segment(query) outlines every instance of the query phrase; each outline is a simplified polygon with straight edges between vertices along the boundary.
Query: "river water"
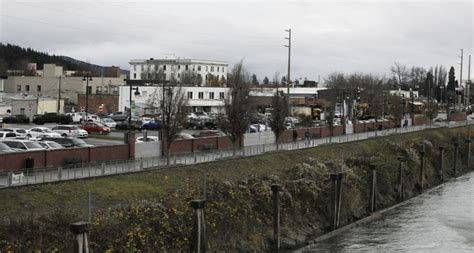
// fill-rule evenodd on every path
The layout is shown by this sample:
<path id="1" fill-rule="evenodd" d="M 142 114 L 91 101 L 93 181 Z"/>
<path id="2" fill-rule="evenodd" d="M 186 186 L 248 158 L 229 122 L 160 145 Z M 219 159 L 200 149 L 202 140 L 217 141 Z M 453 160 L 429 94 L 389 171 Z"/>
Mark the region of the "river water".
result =
<path id="1" fill-rule="evenodd" d="M 340 234 L 319 243 L 307 247 L 297 252 L 430 252 L 474 252 L 474 173 L 469 173 L 445 184 L 436 189 L 409 201 L 403 205 L 386 212 L 383 219 L 377 220 L 348 230 Z"/>

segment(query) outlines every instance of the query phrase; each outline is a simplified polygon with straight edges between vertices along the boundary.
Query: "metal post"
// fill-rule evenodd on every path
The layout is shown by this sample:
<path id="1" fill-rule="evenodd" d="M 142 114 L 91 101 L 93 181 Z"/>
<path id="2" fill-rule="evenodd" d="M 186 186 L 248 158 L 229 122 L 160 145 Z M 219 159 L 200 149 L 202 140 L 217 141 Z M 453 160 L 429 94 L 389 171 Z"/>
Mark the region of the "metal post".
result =
<path id="1" fill-rule="evenodd" d="M 444 151 L 444 147 L 440 146 L 439 149 L 439 174 L 441 183 L 445 182 L 444 181 L 444 175 L 443 166 L 444 154 L 443 156 Z"/>
<path id="2" fill-rule="evenodd" d="M 90 223 L 86 222 L 78 222 L 74 223 L 70 223 L 70 231 L 75 235 L 74 246 L 74 253 L 89 253 L 89 244 L 88 235 Z"/>
<path id="3" fill-rule="evenodd" d="M 101 171 L 102 175 L 105 175 L 105 163 L 102 163 L 101 166 Z"/>
<path id="4" fill-rule="evenodd" d="M 273 195 L 273 244 L 274 242 L 273 248 L 273 252 L 278 252 L 280 247 L 280 205 L 279 192 L 281 189 L 281 185 L 277 184 L 273 184 L 272 183 L 271 188 Z"/>
<path id="5" fill-rule="evenodd" d="M 139 166 L 140 170 L 143 170 L 144 167 L 143 158 L 140 158 L 140 162 Z"/>
<path id="6" fill-rule="evenodd" d="M 371 188 L 370 193 L 371 191 L 370 200 L 370 211 L 372 214 L 375 210 L 375 208 L 376 202 L 375 204 L 376 198 L 375 194 L 376 188 L 376 173 L 375 164 L 370 164 L 371 175 Z"/>
<path id="7" fill-rule="evenodd" d="M 196 253 L 204 253 L 207 251 L 206 232 L 205 224 L 204 211 L 206 200 L 191 200 L 191 206 L 194 210 L 193 219 L 193 227 L 191 243 L 191 252 Z"/>

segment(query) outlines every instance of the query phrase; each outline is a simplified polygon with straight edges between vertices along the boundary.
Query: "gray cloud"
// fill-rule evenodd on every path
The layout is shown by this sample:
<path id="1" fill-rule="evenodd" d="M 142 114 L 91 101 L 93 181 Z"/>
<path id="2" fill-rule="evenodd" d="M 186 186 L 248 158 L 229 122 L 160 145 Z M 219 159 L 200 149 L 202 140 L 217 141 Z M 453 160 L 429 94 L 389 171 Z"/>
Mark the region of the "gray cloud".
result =
<path id="1" fill-rule="evenodd" d="M 392 63 L 396 61 L 409 65 L 417 65 L 428 67 L 438 64 L 458 67 L 459 48 L 464 48 L 467 55 L 472 53 L 473 11 L 472 1 L 343 1 L 332 2 L 316 1 L 241 1 L 140 1 L 136 2 L 118 1 L 14 1 L 0 0 L 0 40 L 57 54 L 61 54 L 103 65 L 117 65 L 127 69 L 129 59 L 160 57 L 171 52 L 182 57 L 228 61 L 231 65 L 243 58 L 250 72 L 255 72 L 261 80 L 265 75 L 271 78 L 277 71 L 286 75 L 287 50 L 283 46 L 286 42 L 284 29 L 291 27 L 293 32 L 292 65 L 292 77 L 306 77 L 316 79 L 318 75 L 325 76 L 332 71 L 351 72 L 371 72 L 377 74 L 387 74 Z"/>

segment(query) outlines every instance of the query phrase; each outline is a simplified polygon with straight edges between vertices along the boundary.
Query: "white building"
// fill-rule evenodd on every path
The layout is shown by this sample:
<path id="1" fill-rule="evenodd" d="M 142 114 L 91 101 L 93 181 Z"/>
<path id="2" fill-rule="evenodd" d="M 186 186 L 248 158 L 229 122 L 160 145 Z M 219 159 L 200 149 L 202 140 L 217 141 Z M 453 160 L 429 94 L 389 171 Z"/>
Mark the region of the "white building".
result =
<path id="1" fill-rule="evenodd" d="M 129 62 L 130 66 L 130 80 L 150 80 L 155 79 L 155 74 L 162 71 L 166 80 L 170 80 L 172 76 L 179 81 L 184 72 L 194 73 L 202 79 L 201 85 L 206 85 L 206 82 L 208 75 L 212 75 L 217 78 L 227 80 L 228 63 L 220 61 L 203 60 L 178 58 L 173 55 L 169 55 L 161 59 L 155 59 L 151 58 L 147 60 L 142 59 L 132 60 Z"/>
<path id="2" fill-rule="evenodd" d="M 411 88 L 409 91 L 398 89 L 400 90 L 391 90 L 390 89 L 389 94 L 392 95 L 403 97 L 411 98 L 413 96 L 414 98 L 418 98 L 419 96 L 419 95 L 418 91 L 411 91 Z"/>
<path id="3" fill-rule="evenodd" d="M 183 86 L 180 87 L 188 100 L 188 105 L 191 111 L 219 112 L 224 105 L 224 100 L 228 94 L 229 88 L 221 87 L 187 87 Z M 160 107 L 163 96 L 163 87 L 161 86 L 133 86 L 134 89 L 138 87 L 139 95 L 135 97 L 135 90 L 132 91 L 132 101 L 135 106 L 134 113 L 136 115 L 159 113 L 160 111 Z M 130 107 L 130 103 L 129 99 L 130 95 L 130 86 L 120 86 L 119 95 L 119 111 L 126 111 Z M 178 89 L 178 87 L 173 87 L 174 89 Z"/>

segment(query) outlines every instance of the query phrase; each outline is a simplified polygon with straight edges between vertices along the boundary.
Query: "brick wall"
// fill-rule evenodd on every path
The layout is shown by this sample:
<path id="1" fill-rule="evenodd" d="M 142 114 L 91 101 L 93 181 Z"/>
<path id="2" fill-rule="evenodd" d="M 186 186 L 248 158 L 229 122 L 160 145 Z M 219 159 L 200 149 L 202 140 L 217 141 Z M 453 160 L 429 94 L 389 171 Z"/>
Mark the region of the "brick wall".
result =
<path id="1" fill-rule="evenodd" d="M 414 120 L 413 124 L 416 125 L 428 125 L 430 124 L 430 120 L 429 118 L 421 117 L 415 117 Z"/>
<path id="2" fill-rule="evenodd" d="M 467 115 L 464 113 L 451 113 L 449 116 L 449 121 L 465 121 L 467 119 Z"/>
<path id="3" fill-rule="evenodd" d="M 88 99 L 88 112 L 91 113 L 98 113 L 98 109 L 100 105 L 104 105 L 103 109 L 105 114 L 109 114 L 113 112 L 120 111 L 118 107 L 119 107 L 119 95 L 105 94 L 89 94 Z M 79 94 L 78 97 L 78 104 L 75 108 L 75 111 L 80 111 L 81 106 L 82 107 L 86 108 L 86 95 L 84 94 Z"/>
<path id="4" fill-rule="evenodd" d="M 91 162 L 115 160 L 122 160 L 135 157 L 135 142 L 134 133 L 129 137 L 134 140 L 128 143 L 131 145 L 125 144 L 93 147 L 75 148 L 54 150 L 34 151 L 18 152 L 12 153 L 0 154 L 0 171 L 20 170 L 25 167 L 25 161 L 28 157 L 34 159 L 34 168 L 57 167 L 65 165 L 65 160 L 72 158 L 78 158 L 82 162 Z"/>

